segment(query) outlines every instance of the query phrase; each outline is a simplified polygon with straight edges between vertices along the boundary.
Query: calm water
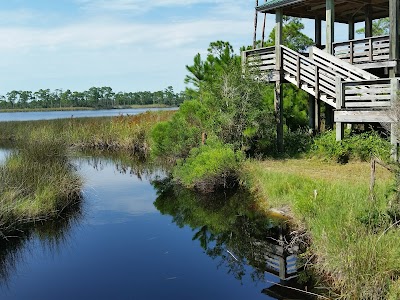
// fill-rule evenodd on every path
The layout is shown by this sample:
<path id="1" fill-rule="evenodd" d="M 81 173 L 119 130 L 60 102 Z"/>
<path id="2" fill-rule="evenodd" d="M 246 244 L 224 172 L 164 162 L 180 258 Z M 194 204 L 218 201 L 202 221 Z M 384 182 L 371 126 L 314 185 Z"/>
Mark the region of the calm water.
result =
<path id="1" fill-rule="evenodd" d="M 0 243 L 0 299 L 244 299 L 284 299 L 279 296 L 271 297 L 270 287 L 275 291 L 272 282 L 280 282 L 277 277 L 264 272 L 266 268 L 265 248 L 271 240 L 283 232 L 266 218 L 248 209 L 248 197 L 241 192 L 230 195 L 213 195 L 204 199 L 190 192 L 173 187 L 159 170 L 138 164 L 130 167 L 104 159 L 87 157 L 74 160 L 85 181 L 82 203 L 67 213 L 60 221 L 47 223 L 26 230 L 20 238 Z M 292 299 L 305 299 L 298 296 Z"/>
<path id="2" fill-rule="evenodd" d="M 0 113 L 0 121 L 22 121 L 39 120 L 58 119 L 76 117 L 96 117 L 107 116 L 130 115 L 134 115 L 142 113 L 147 111 L 168 110 L 172 110 L 177 108 L 142 108 L 138 109 L 123 109 L 101 110 L 93 110 L 71 111 L 62 111 L 40 112 L 22 112 L 4 113 Z"/>

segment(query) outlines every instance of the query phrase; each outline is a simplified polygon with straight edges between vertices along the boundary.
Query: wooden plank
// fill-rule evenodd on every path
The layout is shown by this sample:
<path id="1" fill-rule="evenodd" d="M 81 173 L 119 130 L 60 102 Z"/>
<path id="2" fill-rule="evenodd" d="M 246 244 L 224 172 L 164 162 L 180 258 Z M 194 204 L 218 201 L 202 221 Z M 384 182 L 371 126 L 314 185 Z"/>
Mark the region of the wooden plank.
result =
<path id="1" fill-rule="evenodd" d="M 321 50 L 317 48 L 313 47 L 312 49 L 314 57 L 316 55 L 320 57 L 322 61 L 324 58 L 325 60 L 330 62 L 334 65 L 341 68 L 346 69 L 359 76 L 366 79 L 371 79 L 378 78 L 378 77 L 368 72 L 359 69 L 348 63 L 344 62 L 337 58 L 333 56 L 328 55 Z"/>
<path id="2" fill-rule="evenodd" d="M 364 111 L 356 110 L 340 110 L 334 112 L 334 118 L 335 122 L 352 123 L 357 123 L 380 122 L 384 122 L 388 123 L 392 120 L 389 114 L 389 110 L 368 110 Z"/>
<path id="3" fill-rule="evenodd" d="M 391 106 L 391 102 L 389 101 L 381 101 L 377 102 L 345 102 L 345 107 L 348 108 L 370 108 L 375 107 L 373 108 L 380 107 L 389 107 Z"/>

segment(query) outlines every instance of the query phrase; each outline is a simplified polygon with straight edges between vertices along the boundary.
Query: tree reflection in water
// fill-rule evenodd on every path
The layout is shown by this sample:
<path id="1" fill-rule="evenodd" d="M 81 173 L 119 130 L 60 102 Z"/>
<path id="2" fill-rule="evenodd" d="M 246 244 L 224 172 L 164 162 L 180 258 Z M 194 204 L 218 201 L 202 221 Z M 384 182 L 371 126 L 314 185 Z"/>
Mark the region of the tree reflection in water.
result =
<path id="1" fill-rule="evenodd" d="M 193 240 L 198 240 L 201 246 L 211 258 L 220 260 L 219 265 L 225 265 L 232 274 L 240 281 L 245 274 L 245 266 L 250 265 L 254 268 L 250 276 L 256 281 L 263 279 L 267 262 L 264 253 L 269 250 L 273 250 L 281 241 L 283 248 L 290 239 L 285 221 L 270 218 L 254 209 L 254 201 L 246 191 L 236 190 L 223 193 L 203 195 L 198 195 L 188 190 L 173 185 L 170 179 L 153 181 L 154 186 L 158 192 L 158 197 L 154 204 L 161 213 L 173 216 L 173 220 L 179 227 L 190 226 L 194 232 Z"/>
<path id="2" fill-rule="evenodd" d="M 31 242 L 35 240 L 39 241 L 41 247 L 52 253 L 56 253 L 62 249 L 67 244 L 70 237 L 72 227 L 73 228 L 79 223 L 83 216 L 80 200 L 75 203 L 75 204 L 67 208 L 61 213 L 57 219 L 44 221 L 45 222 L 37 222 L 34 224 L 27 224 L 17 230 L 8 234 L 6 239 L 3 239 L 0 243 L 0 285 L 6 286 L 11 275 L 15 274 L 16 266 L 22 262 L 23 262 L 26 252 L 29 252 L 30 248 L 35 246 Z"/>

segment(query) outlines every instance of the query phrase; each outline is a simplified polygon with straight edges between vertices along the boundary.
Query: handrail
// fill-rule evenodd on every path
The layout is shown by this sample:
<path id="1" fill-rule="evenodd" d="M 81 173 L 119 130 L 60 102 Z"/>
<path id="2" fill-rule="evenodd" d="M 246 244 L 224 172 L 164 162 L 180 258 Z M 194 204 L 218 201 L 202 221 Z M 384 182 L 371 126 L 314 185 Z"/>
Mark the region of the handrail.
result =
<path id="1" fill-rule="evenodd" d="M 333 43 L 334 55 L 344 61 L 347 61 L 351 64 L 358 64 L 369 63 L 374 62 L 385 61 L 389 60 L 390 43 L 390 39 L 388 35 L 381 35 L 383 36 L 369 37 L 367 38 Z"/>
<path id="2" fill-rule="evenodd" d="M 336 108 L 374 108 L 391 107 L 392 103 L 396 100 L 399 87 L 399 78 L 378 78 L 380 79 L 351 81 L 347 82 L 341 82 L 341 94 L 339 97 L 340 105 Z"/>

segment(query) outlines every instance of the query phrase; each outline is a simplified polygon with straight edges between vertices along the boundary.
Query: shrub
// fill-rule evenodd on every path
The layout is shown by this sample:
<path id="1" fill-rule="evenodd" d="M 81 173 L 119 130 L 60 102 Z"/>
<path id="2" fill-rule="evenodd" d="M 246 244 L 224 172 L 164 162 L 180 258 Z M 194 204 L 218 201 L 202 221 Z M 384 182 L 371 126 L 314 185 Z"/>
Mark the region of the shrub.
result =
<path id="1" fill-rule="evenodd" d="M 210 143 L 213 145 L 205 145 L 191 150 L 189 157 L 185 160 L 180 160 L 175 168 L 173 173 L 174 179 L 189 188 L 193 188 L 203 192 L 210 192 L 219 187 L 230 187 L 236 183 L 237 179 L 236 173 L 244 157 L 242 152 L 233 150 L 231 146 L 218 143 Z"/>
<path id="2" fill-rule="evenodd" d="M 152 144 L 152 153 L 157 156 L 164 159 L 173 160 L 186 157 L 192 148 L 200 145 L 202 133 L 205 129 L 205 121 L 208 117 L 207 111 L 201 102 L 194 100 L 183 102 L 178 112 L 174 115 L 170 121 L 162 122 L 158 123 L 151 132 Z"/>
<path id="3" fill-rule="evenodd" d="M 310 154 L 314 156 L 327 158 L 336 160 L 338 162 L 345 163 L 350 159 L 354 159 L 362 161 L 368 161 L 372 156 L 376 156 L 384 160 L 388 160 L 390 156 L 390 151 L 391 147 L 389 142 L 381 137 L 375 132 L 367 132 L 359 134 L 351 135 L 347 132 L 345 133 L 345 137 L 341 142 L 336 141 L 335 135 L 335 131 L 329 131 L 320 135 L 314 140 L 314 144 L 312 145 Z"/>

